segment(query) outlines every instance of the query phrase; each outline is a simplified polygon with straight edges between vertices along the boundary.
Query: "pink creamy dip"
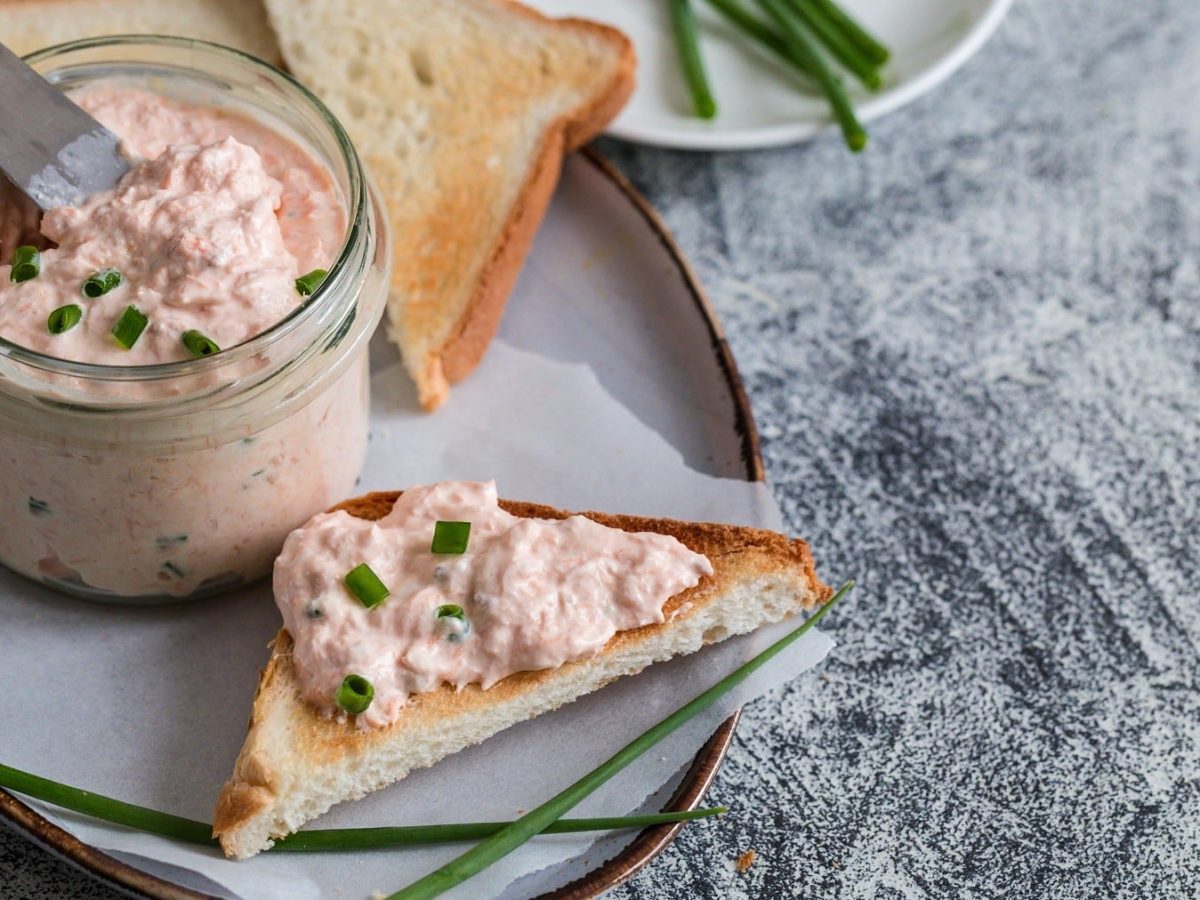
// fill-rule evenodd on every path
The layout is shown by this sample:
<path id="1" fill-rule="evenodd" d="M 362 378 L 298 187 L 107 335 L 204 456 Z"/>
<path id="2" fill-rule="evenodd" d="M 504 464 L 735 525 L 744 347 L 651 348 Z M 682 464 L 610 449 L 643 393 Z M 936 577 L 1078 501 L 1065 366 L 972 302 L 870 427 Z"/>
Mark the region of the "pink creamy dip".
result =
<path id="1" fill-rule="evenodd" d="M 140 161 L 112 191 L 95 195 L 79 207 L 56 208 L 43 215 L 41 233 L 58 247 L 42 251 L 40 276 L 27 282 L 11 283 L 8 266 L 0 266 L 0 335 L 12 342 L 58 358 L 110 365 L 144 365 L 190 358 L 180 339 L 185 331 L 198 329 L 225 350 L 250 339 L 286 317 L 301 301 L 294 279 L 316 268 L 330 268 L 341 246 L 346 223 L 344 209 L 328 172 L 295 143 L 252 119 L 206 107 L 193 106 L 139 89 L 111 85 L 90 87 L 71 94 L 73 100 L 123 139 L 123 152 Z M 126 349 L 111 336 L 112 326 L 130 304 L 149 318 L 149 324 L 132 349 Z M 94 300 L 80 296 L 81 284 L 95 271 L 110 267 L 120 270 L 124 280 L 120 287 Z M 45 323 L 53 309 L 73 303 L 84 309 L 81 323 L 63 334 L 50 334 Z M 0 210 L 0 235 L 11 236 L 28 213 L 11 206 Z M 14 247 L 0 247 L 7 261 Z"/>
<path id="2" fill-rule="evenodd" d="M 663 621 L 665 601 L 713 572 L 710 562 L 671 536 L 615 530 L 578 515 L 563 520 L 521 519 L 499 508 L 494 482 L 446 482 L 406 490 L 389 514 L 376 522 L 360 519 L 341 511 L 318 515 L 288 537 L 274 569 L 274 594 L 294 643 L 294 662 L 305 696 L 323 710 L 336 714 L 333 698 L 344 678 L 352 673 L 367 678 L 374 687 L 374 702 L 356 718 L 359 726 L 379 727 L 395 720 L 410 694 L 432 690 L 444 683 L 460 688 L 472 683 L 487 688 L 514 672 L 551 668 L 597 654 L 616 632 Z M 345 574 L 365 561 L 392 592 L 383 603 L 368 609 L 344 586 Z M 431 542 L 437 520 L 471 522 L 467 553 L 458 556 L 432 554 Z M 435 615 L 441 605 L 456 604 L 466 613 L 466 625 Z"/>
<path id="3" fill-rule="evenodd" d="M 42 252 L 40 276 L 14 285 L 8 265 L 0 265 L 0 337 L 59 358 L 109 365 L 145 365 L 189 358 L 180 338 L 187 329 L 199 330 L 227 350 L 287 317 L 302 302 L 293 279 L 316 268 L 332 268 L 345 238 L 347 215 L 330 171 L 305 148 L 254 119 L 208 106 L 189 104 L 114 81 L 87 86 L 70 97 L 122 138 L 125 153 L 140 161 L 113 191 L 94 196 L 78 208 L 59 208 L 45 214 L 40 238 L 28 208 L 0 189 L 0 260 L 8 260 L 19 243 L 59 244 Z M 367 435 L 367 358 L 361 353 L 333 383 L 277 421 L 265 404 L 262 427 L 244 436 L 222 434 L 219 414 L 195 415 L 197 434 L 143 439 L 138 427 L 98 429 L 104 440 L 92 440 L 90 421 L 79 425 L 81 447 L 55 435 L 8 433 L 0 422 L 0 562 L 28 576 L 123 597 L 188 594 L 265 575 L 288 532 L 350 491 L 365 459 Z M 146 314 L 150 323 L 131 351 L 120 346 L 109 331 L 129 304 Z M 125 281 L 96 300 L 81 296 L 82 281 L 105 266 L 119 269 Z M 45 326 L 50 311 L 68 303 L 83 308 L 82 322 L 64 334 L 51 335 Z M 262 401 L 248 399 L 241 405 L 286 403 L 288 399 L 266 390 Z M 209 426 L 222 436 L 184 447 L 185 438 L 204 438 Z M 142 385 L 129 383 L 129 397 L 141 398 Z M 172 385 L 158 382 L 152 388 L 170 394 Z"/>

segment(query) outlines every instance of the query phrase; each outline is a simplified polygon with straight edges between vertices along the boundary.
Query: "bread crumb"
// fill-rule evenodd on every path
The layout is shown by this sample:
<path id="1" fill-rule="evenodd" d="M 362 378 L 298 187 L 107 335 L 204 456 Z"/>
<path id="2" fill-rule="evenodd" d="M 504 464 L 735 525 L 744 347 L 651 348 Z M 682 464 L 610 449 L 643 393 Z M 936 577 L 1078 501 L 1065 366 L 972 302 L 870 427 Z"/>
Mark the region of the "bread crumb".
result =
<path id="1" fill-rule="evenodd" d="M 737 857 L 735 864 L 736 871 L 740 873 L 747 871 L 753 864 L 757 858 L 757 854 L 755 850 L 749 849 Z"/>
<path id="2" fill-rule="evenodd" d="M 381 890 L 377 889 L 371 893 L 372 900 L 386 900 L 387 895 Z"/>

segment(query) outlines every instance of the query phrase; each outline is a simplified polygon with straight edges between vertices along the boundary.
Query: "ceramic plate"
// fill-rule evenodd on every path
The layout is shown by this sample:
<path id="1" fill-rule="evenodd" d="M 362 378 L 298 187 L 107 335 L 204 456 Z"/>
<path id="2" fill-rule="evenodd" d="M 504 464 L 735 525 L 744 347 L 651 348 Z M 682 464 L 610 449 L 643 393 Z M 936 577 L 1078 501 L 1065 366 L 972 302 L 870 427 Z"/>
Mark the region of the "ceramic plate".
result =
<path id="1" fill-rule="evenodd" d="M 761 480 L 762 469 L 751 415 L 717 321 L 691 271 L 660 220 L 633 189 L 599 157 L 586 152 L 571 158 L 503 322 L 501 336 L 507 344 L 587 364 L 610 393 L 671 443 L 694 469 L 726 477 Z M 0 816 L 32 839 L 102 880 L 142 897 L 195 898 L 206 896 L 160 867 L 152 874 L 80 842 L 7 793 L 0 791 Z M 632 837 L 619 855 L 551 895 L 564 898 L 590 897 L 626 879 L 671 841 L 679 826 L 661 826 Z M 724 723 L 703 748 L 669 804 L 673 809 L 697 806 L 723 759 L 737 716 Z M 567 279 L 561 271 L 561 259 L 585 260 Z M 630 465 L 637 465 L 637 447 L 631 447 Z M 620 265 L 612 265 L 612 253 L 620 253 Z"/>
<path id="2" fill-rule="evenodd" d="M 701 0 L 692 0 L 701 29 L 701 48 L 720 111 L 714 120 L 704 121 L 690 115 L 690 99 L 680 73 L 666 0 L 610 0 L 602 5 L 586 0 L 534 0 L 533 5 L 553 16 L 575 15 L 598 19 L 622 29 L 634 42 L 638 57 L 638 86 L 630 102 L 609 130 L 612 135 L 635 142 L 674 148 L 713 150 L 741 149 L 779 145 L 809 138 L 831 124 L 825 99 L 809 92 L 784 64 L 752 44 Z M 893 49 L 882 90 L 874 94 L 851 88 L 852 98 L 863 122 L 888 113 L 921 96 L 953 73 L 983 45 L 1008 10 L 1012 0 L 839 0 L 840 4 Z"/>

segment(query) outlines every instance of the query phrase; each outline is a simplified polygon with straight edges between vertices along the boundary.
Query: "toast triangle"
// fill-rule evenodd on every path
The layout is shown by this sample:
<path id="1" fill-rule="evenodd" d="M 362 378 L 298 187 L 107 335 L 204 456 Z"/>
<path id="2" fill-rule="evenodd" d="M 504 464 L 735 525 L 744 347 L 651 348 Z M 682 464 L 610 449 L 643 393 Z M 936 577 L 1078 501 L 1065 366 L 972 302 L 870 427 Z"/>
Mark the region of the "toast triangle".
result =
<path id="1" fill-rule="evenodd" d="M 389 335 L 398 345 L 424 408 L 434 409 L 447 399 L 449 384 L 465 378 L 482 359 L 557 182 L 564 154 L 592 139 L 615 116 L 633 90 L 635 61 L 632 43 L 615 29 L 578 19 L 551 19 L 510 0 L 373 0 L 369 3 L 347 3 L 342 0 L 267 0 L 266 5 L 289 68 L 321 97 L 345 125 L 381 189 L 390 213 L 393 251 L 392 288 L 388 307 Z"/>
<path id="2" fill-rule="evenodd" d="M 229 781 L 223 786 L 214 814 L 214 834 L 229 857 L 251 857 L 340 802 L 361 797 L 513 725 L 562 706 L 622 676 L 639 672 L 649 664 L 693 652 L 705 645 L 752 630 L 823 602 L 832 592 L 817 577 L 807 543 L 768 531 L 743 527 L 588 512 L 583 514 L 609 527 L 669 534 L 710 559 L 715 572 L 665 602 L 666 622 L 617 633 L 598 655 L 553 669 L 513 674 L 485 691 L 473 684 L 458 692 L 447 686 L 411 697 L 398 720 L 383 728 L 361 731 L 346 717 L 327 717 L 301 697 L 291 659 L 291 636 L 281 629 L 257 689 L 247 736 Z M 362 518 L 380 519 L 390 511 L 398 493 L 368 494 L 337 507 Z M 501 500 L 501 507 L 520 517 L 564 518 L 571 513 L 549 507 Z"/>

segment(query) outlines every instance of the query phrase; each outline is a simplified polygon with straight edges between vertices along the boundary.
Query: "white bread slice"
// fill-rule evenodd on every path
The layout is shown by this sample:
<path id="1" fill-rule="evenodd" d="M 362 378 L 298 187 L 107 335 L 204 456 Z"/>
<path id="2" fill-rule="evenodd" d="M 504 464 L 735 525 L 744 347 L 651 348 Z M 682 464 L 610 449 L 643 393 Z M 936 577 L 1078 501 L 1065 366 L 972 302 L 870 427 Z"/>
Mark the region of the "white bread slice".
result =
<path id="1" fill-rule="evenodd" d="M 632 91 L 635 63 L 632 43 L 612 28 L 576 19 L 552 20 L 509 0 L 374 0 L 355 4 L 339 0 L 267 0 L 266 5 L 289 69 L 325 100 L 347 129 L 379 185 L 389 208 L 394 252 L 389 335 L 397 343 L 426 410 L 438 407 L 448 396 L 449 384 L 465 378 L 482 358 L 557 182 L 563 155 L 592 139 L 615 115 Z"/>
<path id="2" fill-rule="evenodd" d="M 52 45 L 82 38 L 121 34 L 161 34 L 195 38 L 231 46 L 277 65 L 281 62 L 278 45 L 259 0 L 74 0 L 0 0 L 0 42 L 21 55 Z"/>
<path id="3" fill-rule="evenodd" d="M 665 602 L 666 622 L 617 633 L 597 656 L 547 670 L 514 674 L 485 691 L 473 685 L 457 692 L 449 686 L 411 697 L 397 721 L 380 729 L 358 730 L 351 721 L 324 716 L 301 697 L 291 662 L 291 635 L 281 629 L 256 693 L 247 736 L 230 779 L 223 787 L 214 814 L 214 832 L 227 856 L 251 857 L 343 800 L 357 799 L 515 724 L 554 709 L 652 663 L 696 651 L 704 645 L 744 633 L 825 601 L 832 591 L 818 580 L 807 543 L 768 531 L 724 525 L 584 513 L 609 527 L 671 534 L 712 562 L 714 573 Z M 388 513 L 399 494 L 370 494 L 337 507 L 362 518 L 377 519 Z M 570 513 L 539 505 L 501 501 L 501 506 L 517 516 L 564 519 Z"/>

